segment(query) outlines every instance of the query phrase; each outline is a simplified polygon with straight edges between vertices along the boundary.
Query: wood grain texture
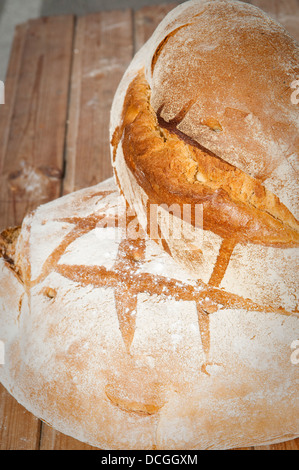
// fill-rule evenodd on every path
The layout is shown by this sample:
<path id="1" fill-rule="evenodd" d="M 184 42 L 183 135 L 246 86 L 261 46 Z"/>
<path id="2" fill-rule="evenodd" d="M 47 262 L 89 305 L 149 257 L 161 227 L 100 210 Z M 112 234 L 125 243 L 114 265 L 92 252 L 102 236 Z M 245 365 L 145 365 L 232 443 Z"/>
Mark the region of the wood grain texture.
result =
<path id="1" fill-rule="evenodd" d="M 57 431 L 48 425 L 43 422 L 41 424 L 41 436 L 39 449 L 42 450 L 97 450 L 95 448 L 63 434 Z"/>
<path id="2" fill-rule="evenodd" d="M 110 161 L 109 130 L 110 109 L 113 97 L 119 82 L 132 57 L 133 51 L 133 19 L 131 10 L 104 12 L 78 18 L 76 30 L 71 87 L 71 92 L 66 153 L 66 173 L 63 188 L 63 194 L 95 184 L 100 181 L 112 176 L 112 169 Z"/>
<path id="3" fill-rule="evenodd" d="M 2 174 L 3 170 L 4 161 L 6 153 L 14 106 L 15 106 L 15 101 L 17 89 L 17 83 L 19 79 L 20 70 L 23 53 L 24 45 L 27 29 L 27 24 L 16 26 L 12 49 L 5 84 L 5 105 L 0 105 L 0 174 Z"/>
<path id="4" fill-rule="evenodd" d="M 292 440 L 277 444 L 273 445 L 265 446 L 257 446 L 253 449 L 258 450 L 299 450 L 299 439 L 294 439 L 296 440 Z"/>
<path id="5" fill-rule="evenodd" d="M 145 7 L 136 12 L 130 10 L 105 12 L 78 18 L 68 16 L 34 20 L 17 27 L 6 82 L 6 105 L 0 106 L 0 228 L 20 223 L 26 212 L 41 203 L 100 181 L 112 175 L 108 132 L 110 108 L 115 90 L 122 75 L 133 55 L 149 37 L 166 13 L 177 4 L 173 4 Z M 0 386 L 0 449 L 89 450 L 94 448 L 58 432 L 29 413 Z M 247 0 L 268 12 L 285 26 L 299 41 L 299 0 Z M 299 439 L 271 446 L 258 446 L 255 450 L 299 450 Z M 30 185 L 37 181 L 38 189 L 29 191 Z M 255 448 L 243 448 L 250 451 Z"/>
<path id="6" fill-rule="evenodd" d="M 299 40 L 299 0 L 251 0 L 250 4 L 251 3 L 265 11 L 277 21 L 281 23 L 290 33 L 298 42 Z"/>
<path id="7" fill-rule="evenodd" d="M 39 204 L 58 197 L 61 193 L 61 180 L 63 168 L 66 118 L 67 113 L 71 57 L 74 27 L 74 19 L 71 15 L 31 21 L 16 28 L 5 85 L 6 104 L 0 107 L 0 229 L 20 223 L 28 211 L 36 208 Z M 41 422 L 21 406 L 0 386 L 0 448 L 9 450 L 38 449 L 40 445 Z"/>
<path id="8" fill-rule="evenodd" d="M 179 4 L 176 3 L 169 4 L 154 6 L 146 6 L 135 12 L 134 19 L 135 17 L 134 26 L 135 24 L 134 31 L 135 42 L 134 47 L 134 53 L 136 53 L 142 46 L 151 36 L 158 25 L 166 15 L 169 12 Z"/>
<path id="9" fill-rule="evenodd" d="M 39 449 L 40 432 L 41 422 L 30 413 L 23 408 L 4 388 L 0 383 L 0 450 L 35 450 Z"/>
<path id="10" fill-rule="evenodd" d="M 15 42 L 12 63 L 21 64 L 14 67 L 18 72 L 18 78 L 11 79 L 8 102 L 0 111 L 10 116 L 10 125 L 3 150 L 0 183 L 1 219 L 1 229 L 6 225 L 16 225 L 20 224 L 25 214 L 40 204 L 59 197 L 63 172 L 65 130 L 68 100 L 71 54 L 73 35 L 73 24 L 74 20 L 72 16 L 46 18 L 29 21 L 26 28 L 25 38 L 23 35 L 24 27 L 19 30 L 20 40 Z M 23 41 L 23 47 L 18 44 Z M 14 91 L 10 88 L 14 85 Z"/>

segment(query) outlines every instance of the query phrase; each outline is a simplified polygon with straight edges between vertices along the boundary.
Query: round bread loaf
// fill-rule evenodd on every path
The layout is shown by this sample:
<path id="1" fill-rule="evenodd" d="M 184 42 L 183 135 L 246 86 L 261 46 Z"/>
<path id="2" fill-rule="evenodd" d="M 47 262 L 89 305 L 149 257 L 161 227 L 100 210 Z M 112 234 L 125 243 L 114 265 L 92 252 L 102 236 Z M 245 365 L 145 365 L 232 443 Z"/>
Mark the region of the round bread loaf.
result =
<path id="1" fill-rule="evenodd" d="M 127 201 L 135 210 L 144 229 L 195 278 L 257 302 L 298 312 L 298 247 L 299 243 L 298 192 L 299 107 L 292 101 L 293 85 L 299 74 L 299 46 L 285 29 L 253 5 L 227 0 L 221 1 L 195 0 L 181 5 L 168 14 L 149 40 L 133 59 L 118 88 L 111 111 L 111 149 L 116 180 Z"/>
<path id="2" fill-rule="evenodd" d="M 0 366 L 0 381 L 19 402 L 35 415 L 63 433 L 103 449 L 224 449 L 283 441 L 299 435 L 298 369 L 291 346 L 299 336 L 299 317 L 285 310 L 262 305 L 195 280 L 141 230 L 133 212 L 126 212 L 112 179 L 99 185 L 74 193 L 42 206 L 25 218 L 21 229 L 7 230 L 1 234 L 0 281 L 0 339 L 5 348 L 5 363 Z"/>

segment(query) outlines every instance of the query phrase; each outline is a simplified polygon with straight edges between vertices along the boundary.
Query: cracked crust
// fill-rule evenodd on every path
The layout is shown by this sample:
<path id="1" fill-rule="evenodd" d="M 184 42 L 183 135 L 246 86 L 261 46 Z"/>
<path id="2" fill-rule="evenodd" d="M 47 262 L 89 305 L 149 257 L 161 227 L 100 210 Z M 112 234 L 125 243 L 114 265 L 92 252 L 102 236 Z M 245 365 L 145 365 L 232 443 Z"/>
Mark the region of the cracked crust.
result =
<path id="1" fill-rule="evenodd" d="M 298 258 L 298 187 L 298 109 L 291 101 L 291 84 L 298 74 L 298 45 L 285 29 L 256 7 L 241 2 L 194 0 L 182 4 L 167 15 L 149 40 L 135 56 L 119 85 L 113 101 L 110 130 L 112 159 L 116 181 L 128 204 L 136 210 L 141 225 L 148 231 L 150 207 L 158 204 L 156 220 L 158 227 L 153 237 L 158 244 L 196 278 L 255 300 L 262 297 L 270 303 L 286 302 L 298 308 L 298 283 L 295 266 L 291 260 Z M 181 222 L 185 204 L 191 205 L 191 223 Z M 198 223 L 193 213 L 198 203 L 203 209 L 203 217 Z M 293 294 L 286 294 L 286 284 L 293 286 Z M 176 214 L 172 206 L 180 208 Z M 286 273 L 289 281 L 282 281 Z M 262 264 L 267 266 L 263 273 Z M 181 235 L 175 238 L 172 233 Z"/>
<path id="2" fill-rule="evenodd" d="M 16 247 L 19 237 L 21 231 L 21 227 L 15 227 L 13 228 L 9 228 L 3 231 L 0 235 L 0 257 L 2 257 L 13 271 L 17 274 L 20 280 L 22 280 L 21 271 L 20 267 L 17 264 L 15 259 L 16 257 Z"/>
<path id="3" fill-rule="evenodd" d="M 152 203 L 163 204 L 203 204 L 204 215 L 203 228 L 211 231 L 224 238 L 232 238 L 237 242 L 249 242 L 280 247 L 299 246 L 299 223 L 281 201 L 258 180 L 248 175 L 211 152 L 198 146 L 196 142 L 179 132 L 172 125 L 186 113 L 186 109 L 172 123 L 162 122 L 161 117 L 156 115 L 150 104 L 151 93 L 143 71 L 139 72 L 128 88 L 123 109 L 121 126 L 117 128 L 112 139 L 115 154 L 118 146 L 121 141 L 125 160 L 129 168 L 149 197 Z"/>
<path id="4" fill-rule="evenodd" d="M 293 154 L 298 155 L 299 138 L 298 107 L 293 104 L 291 98 L 292 90 L 291 83 L 298 78 L 299 68 L 299 50 L 298 45 L 285 29 L 256 7 L 241 2 L 221 1 L 195 1 L 186 6 L 184 12 L 169 17 L 168 26 L 165 27 L 165 35 L 169 37 L 168 27 L 174 33 L 161 49 L 152 74 L 147 73 L 150 66 L 146 64 L 147 78 L 152 91 L 151 104 L 157 114 L 161 109 L 161 117 L 168 123 L 175 119 L 182 109 L 188 104 L 190 108 L 178 125 L 179 130 L 226 161 L 253 177 L 263 181 L 270 177 L 284 158 L 291 168 Z M 151 61 L 151 50 L 146 60 Z"/>

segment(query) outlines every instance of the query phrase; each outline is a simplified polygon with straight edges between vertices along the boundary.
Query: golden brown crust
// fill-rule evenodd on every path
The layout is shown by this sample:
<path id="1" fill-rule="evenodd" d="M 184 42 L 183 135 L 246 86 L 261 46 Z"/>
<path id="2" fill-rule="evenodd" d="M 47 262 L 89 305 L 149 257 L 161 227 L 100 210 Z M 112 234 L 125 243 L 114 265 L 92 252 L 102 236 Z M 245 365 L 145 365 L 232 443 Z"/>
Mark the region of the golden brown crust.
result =
<path id="1" fill-rule="evenodd" d="M 192 139 L 184 138 L 175 126 L 175 119 L 170 124 L 158 118 L 150 104 L 151 92 L 142 69 L 128 88 L 124 103 L 121 126 L 116 130 L 112 142 L 116 153 L 117 146 L 121 140 L 124 156 L 127 164 L 141 186 L 147 193 L 152 203 L 172 205 L 195 204 L 202 204 L 204 212 L 203 228 L 212 231 L 224 238 L 233 238 L 237 242 L 249 242 L 271 246 L 282 247 L 299 246 L 299 223 L 281 201 L 258 180 L 248 175 L 211 152 L 201 147 Z M 180 120 L 187 110 L 188 105 L 179 118 Z"/>
<path id="2" fill-rule="evenodd" d="M 16 249 L 16 245 L 21 231 L 21 227 L 12 227 L 14 228 L 9 228 L 3 231 L 0 235 L 0 257 L 3 257 L 13 271 L 20 277 L 21 270 L 18 266 L 15 259 Z"/>
<path id="3" fill-rule="evenodd" d="M 294 155 L 298 155 L 298 107 L 293 104 L 291 98 L 292 90 L 291 83 L 298 78 L 299 68 L 299 50 L 298 45 L 285 29 L 262 11 L 252 5 L 224 0 L 213 1 L 204 0 L 191 2 L 187 8 L 165 27 L 165 35 L 171 38 L 159 50 L 159 57 L 155 64 L 153 74 L 147 75 L 152 91 L 151 103 L 155 112 L 162 110 L 162 117 L 167 122 L 173 120 L 187 104 L 191 104 L 188 111 L 178 126 L 179 130 L 241 170 L 262 181 L 270 178 L 283 159 L 288 164 L 290 172 Z"/>
<path id="4" fill-rule="evenodd" d="M 12 259 L 13 260 L 14 259 L 16 244 L 17 241 L 21 230 L 21 227 L 15 227 L 11 228 L 8 228 L 1 232 L 0 237 L 0 251 L 3 257 L 8 257 Z"/>

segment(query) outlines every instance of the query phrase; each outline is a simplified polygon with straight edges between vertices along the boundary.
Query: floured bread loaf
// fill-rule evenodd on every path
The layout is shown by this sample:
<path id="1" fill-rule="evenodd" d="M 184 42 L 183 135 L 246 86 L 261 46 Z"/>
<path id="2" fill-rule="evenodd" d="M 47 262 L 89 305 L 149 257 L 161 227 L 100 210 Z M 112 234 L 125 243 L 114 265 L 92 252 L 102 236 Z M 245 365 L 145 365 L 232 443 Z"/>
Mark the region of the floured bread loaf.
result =
<path id="1" fill-rule="evenodd" d="M 150 39 L 136 55 L 124 76 L 116 93 L 111 114 L 111 143 L 114 169 L 118 185 L 129 204 L 135 208 L 141 224 L 158 243 L 190 272 L 192 276 L 212 285 L 264 304 L 298 311 L 298 256 L 299 234 L 298 211 L 298 188 L 299 108 L 292 101 L 292 84 L 299 76 L 299 48 L 295 40 L 278 24 L 258 8 L 240 2 L 199 0 L 184 3 L 168 14 Z M 156 219 L 156 229 L 149 231 L 149 220 Z M 202 217 L 196 218 L 196 208 L 202 208 Z M 186 217 L 183 209 L 190 207 Z"/>
<path id="2" fill-rule="evenodd" d="M 0 340 L 5 344 L 5 364 L 0 366 L 0 381 L 15 398 L 30 411 L 63 433 L 103 449 L 223 449 L 283 441 L 299 436 L 298 367 L 291 360 L 291 345 L 299 336 L 299 317 L 289 311 L 254 302 L 237 295 L 193 279 L 164 251 L 142 232 L 133 213 L 126 214 L 113 181 L 109 180 L 101 184 L 72 194 L 40 207 L 25 219 L 21 229 L 7 230 L 1 235 L 0 280 Z"/>

